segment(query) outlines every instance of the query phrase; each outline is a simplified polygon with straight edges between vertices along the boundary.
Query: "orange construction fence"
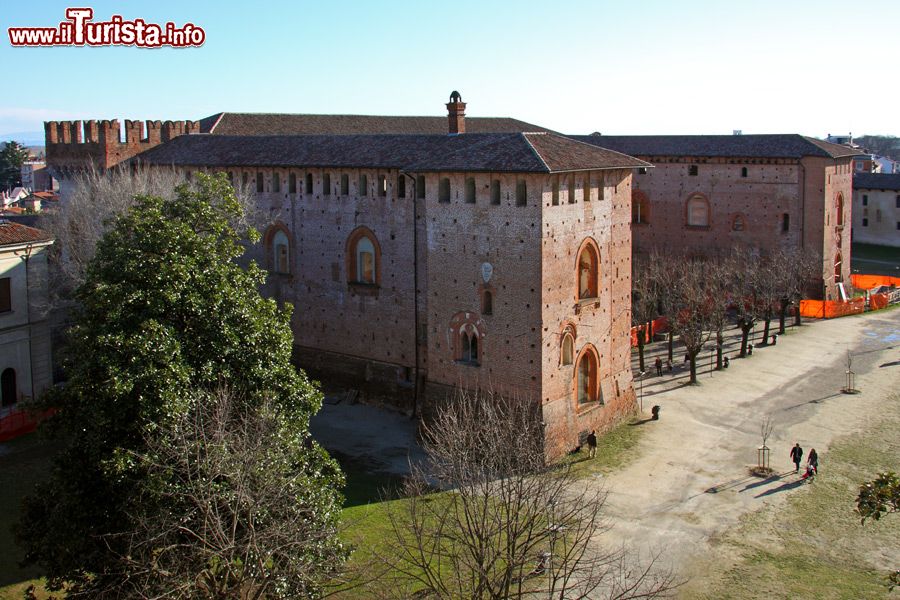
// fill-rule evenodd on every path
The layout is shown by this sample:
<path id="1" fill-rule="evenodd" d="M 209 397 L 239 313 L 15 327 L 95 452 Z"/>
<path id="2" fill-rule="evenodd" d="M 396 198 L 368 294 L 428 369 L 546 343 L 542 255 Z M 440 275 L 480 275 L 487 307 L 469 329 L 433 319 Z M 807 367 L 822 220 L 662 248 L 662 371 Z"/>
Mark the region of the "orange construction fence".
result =
<path id="1" fill-rule="evenodd" d="M 870 294 L 870 310 L 876 310 L 886 308 L 889 304 L 890 296 L 887 294 Z"/>
<path id="2" fill-rule="evenodd" d="M 668 330 L 668 321 L 666 317 L 659 317 L 651 322 L 651 327 L 645 329 L 645 342 L 648 343 L 652 341 L 654 334 L 665 332 Z M 632 347 L 638 347 L 638 334 L 639 326 L 631 327 L 631 343 Z"/>
<path id="3" fill-rule="evenodd" d="M 900 277 L 885 276 L 881 275 L 851 274 L 851 282 L 854 287 L 860 289 L 870 289 L 884 285 L 887 286 L 900 287 Z"/>
<path id="4" fill-rule="evenodd" d="M 800 305 L 801 316 L 811 318 L 832 318 L 855 314 L 862 314 L 865 310 L 865 298 L 854 298 L 847 302 L 835 301 L 807 300 L 801 300 Z"/>

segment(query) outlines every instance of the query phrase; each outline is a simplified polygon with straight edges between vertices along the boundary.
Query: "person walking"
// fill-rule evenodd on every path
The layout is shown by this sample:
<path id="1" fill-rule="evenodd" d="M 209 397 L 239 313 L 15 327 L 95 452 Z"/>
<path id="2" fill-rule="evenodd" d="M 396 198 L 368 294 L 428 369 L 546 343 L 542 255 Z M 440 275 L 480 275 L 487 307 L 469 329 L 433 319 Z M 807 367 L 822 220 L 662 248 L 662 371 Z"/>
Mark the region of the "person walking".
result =
<path id="1" fill-rule="evenodd" d="M 817 475 L 818 471 L 818 459 L 816 450 L 813 447 L 808 454 L 807 462 L 808 466 L 812 468 L 813 472 Z"/>
<path id="2" fill-rule="evenodd" d="M 588 458 L 594 458 L 596 454 L 597 442 L 595 431 L 596 430 L 592 430 L 590 434 L 587 437 L 586 441 L 588 448 Z"/>
<path id="3" fill-rule="evenodd" d="M 667 371 L 671 373 L 673 370 L 673 366 L 672 361 L 671 359 L 667 359 L 666 363 L 666 367 Z"/>
<path id="4" fill-rule="evenodd" d="M 657 376 L 662 376 L 663 371 L 662 370 L 662 361 L 660 357 L 657 357 L 655 361 L 655 365 Z"/>
<path id="5" fill-rule="evenodd" d="M 803 454 L 803 450 L 798 442 L 791 450 L 790 455 L 791 459 L 795 465 L 795 473 L 799 471 L 799 466 L 802 459 Z"/>

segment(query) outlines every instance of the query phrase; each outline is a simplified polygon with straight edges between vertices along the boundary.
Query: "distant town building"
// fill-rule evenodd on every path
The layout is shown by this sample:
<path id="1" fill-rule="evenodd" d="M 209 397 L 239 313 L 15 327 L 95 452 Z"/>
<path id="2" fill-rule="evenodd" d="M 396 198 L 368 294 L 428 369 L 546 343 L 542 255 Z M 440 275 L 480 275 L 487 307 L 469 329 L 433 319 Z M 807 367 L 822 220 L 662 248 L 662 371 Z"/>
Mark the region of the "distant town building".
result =
<path id="1" fill-rule="evenodd" d="M 850 236 L 852 184 L 852 161 L 860 152 L 848 147 L 794 134 L 742 135 L 630 136 L 573 136 L 579 140 L 637 157 L 653 164 L 655 169 L 639 169 L 634 179 L 631 208 L 635 252 L 678 252 L 698 256 L 721 255 L 740 245 L 768 254 L 782 247 L 803 249 L 822 262 L 821 277 L 810 291 L 828 299 L 840 297 L 837 284 L 850 278 Z"/>
<path id="2" fill-rule="evenodd" d="M 50 329 L 47 317 L 48 291 L 47 286 L 47 249 L 53 242 L 49 235 L 40 230 L 0 219 L 0 400 L 2 413 L 23 399 L 40 393 L 52 384 L 51 344 Z"/>
<path id="3" fill-rule="evenodd" d="M 121 143 L 117 121 L 46 122 L 48 164 L 64 190 L 81 168 L 109 168 L 123 162 L 176 167 L 189 175 L 198 171 L 225 172 L 234 186 L 250 191 L 273 221 L 249 256 L 269 270 L 265 294 L 294 304 L 292 326 L 298 362 L 316 375 L 361 390 L 368 401 L 384 401 L 425 414 L 455 386 L 492 390 L 542 405 L 548 455 L 556 457 L 574 448 L 592 428 L 600 432 L 636 408 L 630 363 L 631 236 L 630 205 L 633 169 L 651 167 L 645 161 L 568 138 L 514 119 L 467 118 L 461 96 L 452 94 L 445 117 L 407 117 L 219 114 L 194 122 L 125 122 L 125 141 Z"/>
<path id="4" fill-rule="evenodd" d="M 56 188 L 56 183 L 51 176 L 44 161 L 28 161 L 22 164 L 21 171 L 22 186 L 28 190 L 33 192 L 38 191 L 50 191 Z"/>
<path id="5" fill-rule="evenodd" d="M 874 173 L 857 173 L 853 180 L 854 195 L 853 220 L 853 241 L 887 246 L 900 247 L 900 174 Z"/>

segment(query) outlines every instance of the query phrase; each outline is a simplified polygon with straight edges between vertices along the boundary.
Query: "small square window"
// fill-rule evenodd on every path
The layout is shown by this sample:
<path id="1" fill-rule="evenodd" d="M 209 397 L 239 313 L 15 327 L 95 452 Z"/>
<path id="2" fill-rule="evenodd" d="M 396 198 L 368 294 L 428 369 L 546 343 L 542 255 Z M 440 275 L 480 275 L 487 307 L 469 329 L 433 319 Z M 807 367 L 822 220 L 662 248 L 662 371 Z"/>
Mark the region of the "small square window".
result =
<path id="1" fill-rule="evenodd" d="M 647 168 L 643 167 L 639 167 L 641 168 L 638 168 L 638 174 L 642 175 L 647 174 Z"/>
<path id="2" fill-rule="evenodd" d="M 442 178 L 439 183 L 439 196 L 438 200 L 442 203 L 449 203 L 451 198 L 450 183 L 449 178 Z"/>
<path id="3" fill-rule="evenodd" d="M 689 176 L 697 176 L 698 174 L 698 166 L 696 165 L 690 165 L 689 168 Z"/>
<path id="4" fill-rule="evenodd" d="M 862 197 L 862 204 L 863 206 L 867 206 L 868 204 L 868 196 L 867 194 L 863 194 Z"/>
<path id="5" fill-rule="evenodd" d="M 900 195 L 897 195 L 895 199 L 895 206 L 896 208 L 900 208 Z"/>
<path id="6" fill-rule="evenodd" d="M 744 178 L 748 177 L 748 171 L 747 167 L 742 167 L 741 172 L 741 177 Z"/>
<path id="7" fill-rule="evenodd" d="M 864 227 L 868 227 L 868 218 L 864 217 L 862 220 L 862 226 Z"/>

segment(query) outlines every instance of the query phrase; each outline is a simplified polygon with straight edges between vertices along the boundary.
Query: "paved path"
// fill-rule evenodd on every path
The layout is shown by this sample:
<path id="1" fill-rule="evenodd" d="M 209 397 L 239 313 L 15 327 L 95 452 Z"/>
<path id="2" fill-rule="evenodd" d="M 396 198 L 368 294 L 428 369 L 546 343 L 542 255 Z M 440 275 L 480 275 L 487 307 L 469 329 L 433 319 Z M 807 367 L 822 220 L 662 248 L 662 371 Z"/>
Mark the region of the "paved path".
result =
<path id="1" fill-rule="evenodd" d="M 733 360 L 728 371 L 700 373 L 701 386 L 681 386 L 687 376 L 683 371 L 657 378 L 648 378 L 644 384 L 644 409 L 648 413 L 650 404 L 662 405 L 661 420 L 638 425 L 647 428 L 632 462 L 603 481 L 609 494 L 605 511 L 615 525 L 605 538 L 607 543 L 624 544 L 639 551 L 664 550 L 664 560 L 683 575 L 692 558 L 709 550 L 709 539 L 735 525 L 741 515 L 767 506 L 775 507 L 800 485 L 789 458 L 789 448 L 798 440 L 806 451 L 816 447 L 822 468 L 827 469 L 829 444 L 838 436 L 856 431 L 878 417 L 878 409 L 900 385 L 900 310 L 894 309 L 865 315 L 811 323 L 780 337 L 776 346 L 758 347 L 750 358 Z M 771 415 L 776 425 L 768 444 L 772 449 L 772 466 L 781 477 L 766 481 L 747 476 L 747 466 L 755 464 L 762 416 Z M 851 350 L 859 395 L 840 394 L 845 382 L 847 350 Z M 656 353 L 664 351 L 665 344 L 654 344 L 647 364 L 651 369 Z"/>

